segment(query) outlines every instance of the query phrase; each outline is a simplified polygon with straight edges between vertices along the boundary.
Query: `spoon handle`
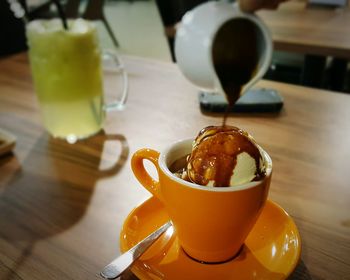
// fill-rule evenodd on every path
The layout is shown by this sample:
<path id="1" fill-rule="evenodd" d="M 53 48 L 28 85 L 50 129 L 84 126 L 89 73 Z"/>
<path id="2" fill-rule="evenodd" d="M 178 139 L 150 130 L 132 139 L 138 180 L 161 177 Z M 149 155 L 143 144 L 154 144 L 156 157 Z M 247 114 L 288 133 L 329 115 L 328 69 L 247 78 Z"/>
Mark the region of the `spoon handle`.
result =
<path id="1" fill-rule="evenodd" d="M 137 260 L 161 235 L 164 232 L 172 225 L 170 221 L 165 224 L 149 235 L 129 250 L 114 260 L 103 269 L 100 274 L 103 278 L 108 279 L 114 279 L 118 277 L 123 274 L 123 272 L 133 264 L 133 262 Z"/>

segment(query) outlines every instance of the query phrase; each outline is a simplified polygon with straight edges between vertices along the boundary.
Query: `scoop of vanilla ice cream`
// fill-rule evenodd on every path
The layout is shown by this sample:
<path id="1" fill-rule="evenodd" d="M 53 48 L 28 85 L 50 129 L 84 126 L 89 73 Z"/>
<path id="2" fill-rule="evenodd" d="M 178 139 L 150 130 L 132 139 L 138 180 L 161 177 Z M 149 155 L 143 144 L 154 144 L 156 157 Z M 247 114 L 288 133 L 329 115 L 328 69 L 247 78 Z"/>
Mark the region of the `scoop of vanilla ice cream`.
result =
<path id="1" fill-rule="evenodd" d="M 210 126 L 203 129 L 196 138 L 193 144 L 192 151 L 188 159 L 187 166 L 187 173 L 189 180 L 197 184 L 213 187 L 224 187 L 240 185 L 259 179 L 265 175 L 265 171 L 262 157 L 258 146 L 250 135 L 242 130 L 232 126 Z"/>

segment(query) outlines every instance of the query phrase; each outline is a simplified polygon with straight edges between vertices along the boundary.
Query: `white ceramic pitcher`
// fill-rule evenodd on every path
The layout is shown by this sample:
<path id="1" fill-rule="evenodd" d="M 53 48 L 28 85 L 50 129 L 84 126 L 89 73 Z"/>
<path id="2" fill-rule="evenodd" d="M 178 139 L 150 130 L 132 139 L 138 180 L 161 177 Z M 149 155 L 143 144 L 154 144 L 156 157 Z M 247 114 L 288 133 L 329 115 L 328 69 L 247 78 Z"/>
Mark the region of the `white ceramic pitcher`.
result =
<path id="1" fill-rule="evenodd" d="M 242 12 L 239 7 L 238 3 L 232 4 L 224 2 L 207 2 L 196 7 L 185 14 L 176 35 L 175 42 L 175 53 L 178 65 L 187 79 L 200 88 L 211 91 L 223 93 L 223 91 L 216 73 L 213 62 L 212 53 L 213 42 L 217 33 L 224 24 L 231 20 L 238 19 L 246 19 L 254 23 L 258 28 L 260 33 L 258 44 L 258 57 L 257 70 L 250 81 L 242 87 L 241 95 L 264 75 L 268 69 L 270 64 L 273 50 L 272 39 L 269 30 L 263 22 L 255 15 Z M 238 42 L 241 38 L 237 38 Z"/>

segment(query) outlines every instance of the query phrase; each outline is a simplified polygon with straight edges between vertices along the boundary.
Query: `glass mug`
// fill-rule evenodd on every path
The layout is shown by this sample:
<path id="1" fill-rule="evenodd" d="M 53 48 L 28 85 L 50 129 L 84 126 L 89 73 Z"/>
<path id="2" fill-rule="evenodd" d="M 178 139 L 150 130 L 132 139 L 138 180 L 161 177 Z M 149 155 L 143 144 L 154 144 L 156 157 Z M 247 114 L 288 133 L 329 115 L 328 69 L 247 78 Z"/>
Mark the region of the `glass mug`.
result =
<path id="1" fill-rule="evenodd" d="M 128 89 L 128 77 L 116 54 L 110 51 L 100 51 L 96 27 L 93 23 L 82 19 L 68 21 L 69 30 L 64 30 L 62 23 L 58 18 L 51 20 L 36 20 L 29 23 L 26 28 L 26 32 L 29 48 L 29 56 L 35 89 L 39 102 L 45 127 L 53 137 L 63 138 L 72 143 L 95 134 L 102 129 L 106 111 L 115 109 L 119 110 L 123 108 L 126 101 Z M 111 104 L 105 105 L 104 98 L 102 64 L 107 61 L 112 62 L 114 69 L 122 73 L 124 84 L 119 100 Z"/>

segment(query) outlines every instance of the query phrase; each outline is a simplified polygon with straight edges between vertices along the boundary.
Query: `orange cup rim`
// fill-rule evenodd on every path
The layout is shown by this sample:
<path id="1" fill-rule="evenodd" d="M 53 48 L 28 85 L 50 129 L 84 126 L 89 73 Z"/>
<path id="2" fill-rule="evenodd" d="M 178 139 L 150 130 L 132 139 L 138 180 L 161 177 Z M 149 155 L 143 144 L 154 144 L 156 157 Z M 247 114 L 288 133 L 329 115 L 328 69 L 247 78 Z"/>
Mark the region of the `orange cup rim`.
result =
<path id="1" fill-rule="evenodd" d="M 209 187 L 200 185 L 190 182 L 184 180 L 178 177 L 171 172 L 168 168 L 166 163 L 167 157 L 170 151 L 174 150 L 176 147 L 183 146 L 183 149 L 191 147 L 194 140 L 193 138 L 186 138 L 188 139 L 183 139 L 175 142 L 167 146 L 160 154 L 158 162 L 159 167 L 163 173 L 174 181 L 182 185 L 192 188 L 204 191 L 219 192 L 228 192 L 239 191 L 249 189 L 257 186 L 265 180 L 271 176 L 272 170 L 272 162 L 271 158 L 267 152 L 258 145 L 258 149 L 259 148 L 264 160 L 266 167 L 266 176 L 262 180 L 258 181 L 249 182 L 244 184 L 233 186 L 221 188 Z M 183 156 L 187 153 L 185 153 L 181 156 Z"/>

